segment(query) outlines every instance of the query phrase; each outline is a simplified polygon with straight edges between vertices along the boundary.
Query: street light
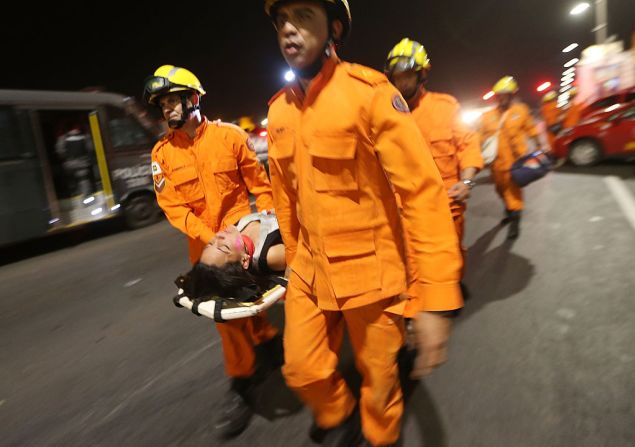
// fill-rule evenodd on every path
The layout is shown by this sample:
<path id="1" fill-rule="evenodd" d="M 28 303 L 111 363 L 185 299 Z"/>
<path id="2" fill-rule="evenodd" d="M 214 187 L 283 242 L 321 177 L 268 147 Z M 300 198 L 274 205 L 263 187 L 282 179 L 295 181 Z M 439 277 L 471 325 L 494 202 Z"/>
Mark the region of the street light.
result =
<path id="1" fill-rule="evenodd" d="M 576 5 L 570 10 L 570 14 L 573 15 L 578 15 L 582 13 L 587 10 L 590 6 L 590 4 L 586 2 L 584 2 Z"/>
<path id="2" fill-rule="evenodd" d="M 605 43 L 607 39 L 608 29 L 608 24 L 607 20 L 608 14 L 608 0 L 594 0 L 595 6 L 595 26 L 591 31 L 595 33 L 596 43 L 598 45 Z M 584 2 L 576 5 L 570 10 L 570 15 L 578 15 L 584 12 L 590 7 L 590 3 Z"/>
<path id="3" fill-rule="evenodd" d="M 570 60 L 566 63 L 564 65 L 565 68 L 568 68 L 573 66 L 579 62 L 579 59 L 577 58 L 575 58 Z"/>
<path id="4" fill-rule="evenodd" d="M 536 92 L 542 92 L 548 89 L 552 85 L 551 82 L 547 81 L 539 85 L 536 90 L 538 91 Z"/>
<path id="5" fill-rule="evenodd" d="M 573 50 L 579 46 L 577 43 L 573 43 L 563 49 L 562 51 L 563 53 L 567 53 Z"/>
<path id="6" fill-rule="evenodd" d="M 493 91 L 489 91 L 489 92 L 484 95 L 483 94 L 483 99 L 487 101 L 488 100 L 492 98 L 495 94 Z"/>

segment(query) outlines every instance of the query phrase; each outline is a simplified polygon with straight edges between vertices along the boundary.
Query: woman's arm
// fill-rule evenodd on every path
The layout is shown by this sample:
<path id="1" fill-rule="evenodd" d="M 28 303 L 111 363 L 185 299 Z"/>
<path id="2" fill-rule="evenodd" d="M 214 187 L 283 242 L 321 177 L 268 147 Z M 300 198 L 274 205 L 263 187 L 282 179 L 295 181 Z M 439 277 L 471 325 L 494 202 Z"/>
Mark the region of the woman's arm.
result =
<path id="1" fill-rule="evenodd" d="M 266 261 L 268 266 L 270 270 L 275 272 L 282 271 L 286 270 L 285 253 L 285 248 L 284 244 L 278 244 L 270 247 L 267 253 Z"/>

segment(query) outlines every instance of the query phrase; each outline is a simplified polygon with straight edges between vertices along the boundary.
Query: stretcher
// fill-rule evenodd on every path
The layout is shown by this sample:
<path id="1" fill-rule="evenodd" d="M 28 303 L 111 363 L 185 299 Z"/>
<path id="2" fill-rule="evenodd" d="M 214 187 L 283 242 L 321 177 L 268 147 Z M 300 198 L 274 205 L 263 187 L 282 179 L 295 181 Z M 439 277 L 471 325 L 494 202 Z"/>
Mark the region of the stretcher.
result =
<path id="1" fill-rule="evenodd" d="M 251 317 L 255 316 L 265 311 L 277 302 L 285 295 L 287 283 L 286 279 L 282 278 L 276 278 L 274 286 L 265 292 L 256 300 L 247 302 L 241 301 L 231 298 L 213 297 L 205 300 L 197 299 L 190 299 L 185 293 L 183 289 L 178 289 L 177 295 L 173 299 L 174 304 L 178 307 L 190 310 L 197 316 L 204 316 L 218 322 Z"/>

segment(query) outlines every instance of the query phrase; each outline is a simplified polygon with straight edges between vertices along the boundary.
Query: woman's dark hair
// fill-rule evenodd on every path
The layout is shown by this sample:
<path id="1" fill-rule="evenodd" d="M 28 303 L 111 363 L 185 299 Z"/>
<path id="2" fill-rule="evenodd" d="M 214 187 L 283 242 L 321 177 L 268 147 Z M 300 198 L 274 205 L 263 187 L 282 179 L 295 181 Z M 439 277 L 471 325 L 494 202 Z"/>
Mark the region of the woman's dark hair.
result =
<path id="1" fill-rule="evenodd" d="M 185 295 L 192 299 L 209 300 L 218 297 L 229 299 L 235 299 L 239 301 L 255 301 L 266 290 L 260 280 L 242 267 L 241 262 L 233 262 L 219 267 L 198 263 L 186 274 L 178 277 L 175 282 L 178 287 L 184 290 Z"/>

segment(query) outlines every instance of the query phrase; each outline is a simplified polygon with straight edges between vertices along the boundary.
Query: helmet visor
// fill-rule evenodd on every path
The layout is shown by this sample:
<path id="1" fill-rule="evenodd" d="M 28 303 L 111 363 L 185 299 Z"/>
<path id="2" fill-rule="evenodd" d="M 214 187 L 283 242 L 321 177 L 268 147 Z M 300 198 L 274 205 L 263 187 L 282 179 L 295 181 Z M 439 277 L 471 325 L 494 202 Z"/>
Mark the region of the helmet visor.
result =
<path id="1" fill-rule="evenodd" d="M 397 56 L 389 59 L 386 63 L 385 72 L 390 74 L 412 70 L 416 70 L 421 67 L 418 67 L 414 58 L 412 57 L 401 56 Z"/>
<path id="2" fill-rule="evenodd" d="M 149 103 L 154 103 L 156 96 L 162 92 L 167 92 L 170 86 L 170 82 L 167 78 L 155 76 L 148 78 L 145 83 L 144 88 L 144 99 Z"/>

